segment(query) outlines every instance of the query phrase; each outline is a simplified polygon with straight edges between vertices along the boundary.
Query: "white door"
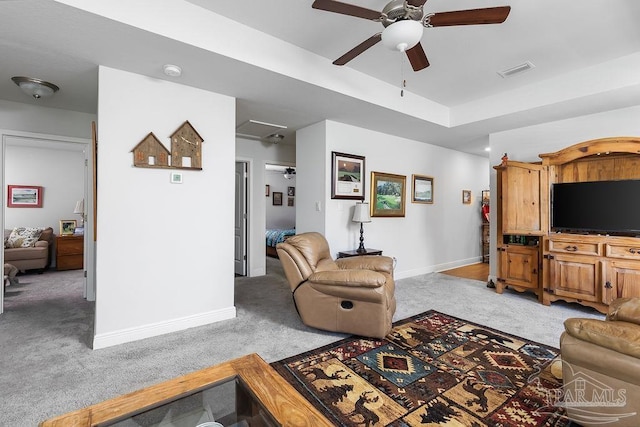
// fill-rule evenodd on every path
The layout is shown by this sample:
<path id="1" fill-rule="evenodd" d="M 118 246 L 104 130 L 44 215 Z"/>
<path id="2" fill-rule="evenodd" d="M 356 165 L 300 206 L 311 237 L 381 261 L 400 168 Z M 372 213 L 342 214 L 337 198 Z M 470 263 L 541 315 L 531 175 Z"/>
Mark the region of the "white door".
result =
<path id="1" fill-rule="evenodd" d="M 237 275 L 245 276 L 247 268 L 247 190 L 247 164 L 244 162 L 236 162 L 235 173 L 235 215 L 234 219 L 235 225 L 235 231 L 234 233 L 235 243 L 234 270 Z"/>

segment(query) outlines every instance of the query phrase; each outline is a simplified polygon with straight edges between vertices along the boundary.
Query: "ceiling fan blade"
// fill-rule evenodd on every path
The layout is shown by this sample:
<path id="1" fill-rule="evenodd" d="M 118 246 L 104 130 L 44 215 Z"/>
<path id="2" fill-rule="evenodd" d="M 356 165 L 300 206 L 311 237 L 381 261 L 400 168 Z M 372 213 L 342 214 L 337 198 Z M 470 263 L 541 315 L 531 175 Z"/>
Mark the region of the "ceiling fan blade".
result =
<path id="1" fill-rule="evenodd" d="M 381 41 L 381 33 L 378 33 L 366 40 L 349 51 L 333 62 L 334 65 L 344 65 L 368 49 L 376 44 Z"/>
<path id="2" fill-rule="evenodd" d="M 354 5 L 331 0 L 315 0 L 312 5 L 312 8 L 318 9 L 341 14 L 372 20 L 381 20 L 381 12 Z"/>
<path id="3" fill-rule="evenodd" d="M 504 22 L 509 14 L 510 10 L 510 6 L 497 7 L 456 11 L 436 13 L 428 18 L 430 25 L 434 27 L 485 24 L 495 24 Z"/>
<path id="4" fill-rule="evenodd" d="M 407 0 L 407 3 L 415 7 L 419 7 L 423 6 L 426 2 L 428 0 Z"/>
<path id="5" fill-rule="evenodd" d="M 429 66 L 430 65 L 422 46 L 421 47 L 421 43 L 417 43 L 413 48 L 407 50 L 406 54 L 411 64 L 414 71 L 419 71 Z"/>

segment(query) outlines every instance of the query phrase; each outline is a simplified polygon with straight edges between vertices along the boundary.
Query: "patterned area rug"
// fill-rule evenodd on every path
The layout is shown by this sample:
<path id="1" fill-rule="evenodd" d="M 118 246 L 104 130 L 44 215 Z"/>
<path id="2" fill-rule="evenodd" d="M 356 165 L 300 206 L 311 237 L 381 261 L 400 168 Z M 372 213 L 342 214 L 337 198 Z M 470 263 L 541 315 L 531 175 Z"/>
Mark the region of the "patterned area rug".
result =
<path id="1" fill-rule="evenodd" d="M 350 337 L 324 347 L 273 363 L 273 367 L 335 425 L 348 426 L 427 426 L 448 425 L 471 426 L 563 426 L 571 424 L 563 415 L 563 410 L 547 403 L 553 402 L 554 390 L 562 387 L 562 382 L 551 375 L 550 365 L 560 352 L 556 349 L 434 311 L 430 311 L 396 323 L 391 333 L 383 340 Z"/>

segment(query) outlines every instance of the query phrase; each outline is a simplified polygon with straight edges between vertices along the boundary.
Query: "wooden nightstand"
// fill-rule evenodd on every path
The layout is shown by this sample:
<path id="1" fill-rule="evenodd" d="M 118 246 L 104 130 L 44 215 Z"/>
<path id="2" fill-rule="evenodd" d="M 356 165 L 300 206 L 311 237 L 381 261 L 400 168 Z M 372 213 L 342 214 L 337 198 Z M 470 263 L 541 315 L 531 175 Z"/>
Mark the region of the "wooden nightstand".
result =
<path id="1" fill-rule="evenodd" d="M 382 250 L 375 249 L 365 248 L 365 252 L 358 252 L 357 250 L 343 251 L 339 252 L 338 254 L 338 258 L 343 258 L 364 255 L 382 255 Z"/>
<path id="2" fill-rule="evenodd" d="M 56 242 L 56 270 L 64 270 L 83 269 L 84 236 L 58 236 Z"/>

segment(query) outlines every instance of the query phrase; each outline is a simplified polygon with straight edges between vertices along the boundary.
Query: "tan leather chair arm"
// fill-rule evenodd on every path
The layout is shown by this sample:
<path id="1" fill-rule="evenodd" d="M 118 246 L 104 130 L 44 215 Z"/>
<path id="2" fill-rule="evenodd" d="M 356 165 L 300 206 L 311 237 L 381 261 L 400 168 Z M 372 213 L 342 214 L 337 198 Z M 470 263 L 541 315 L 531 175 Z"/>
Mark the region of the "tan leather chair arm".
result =
<path id="1" fill-rule="evenodd" d="M 393 258 L 385 256 L 373 255 L 367 255 L 365 256 L 357 256 L 337 259 L 336 263 L 340 269 L 358 269 L 378 271 L 393 274 Z"/>
<path id="2" fill-rule="evenodd" d="M 381 303 L 387 300 L 387 292 L 385 287 L 370 288 L 358 286 L 352 286 L 336 285 L 322 284 L 313 282 L 309 282 L 309 286 L 313 289 L 325 295 L 334 297 L 346 300 L 376 303 Z"/>
<path id="3" fill-rule="evenodd" d="M 640 298 L 617 298 L 609 306 L 607 317 L 607 320 L 614 321 L 621 321 L 633 323 L 640 325 Z"/>
<path id="4" fill-rule="evenodd" d="M 565 330 L 568 334 L 578 339 L 598 345 L 633 357 L 640 358 L 640 326 L 636 324 L 622 321 L 604 321 L 596 319 L 576 318 L 570 318 L 564 321 Z"/>
<path id="5" fill-rule="evenodd" d="M 49 242 L 48 241 L 38 240 L 34 245 L 34 247 L 47 247 L 49 246 Z"/>
<path id="6" fill-rule="evenodd" d="M 365 270 L 332 270 L 328 271 L 322 271 L 316 272 L 309 276 L 308 281 L 318 284 L 337 286 L 376 288 L 382 286 L 386 283 L 386 279 L 384 275 L 375 271 Z"/>

